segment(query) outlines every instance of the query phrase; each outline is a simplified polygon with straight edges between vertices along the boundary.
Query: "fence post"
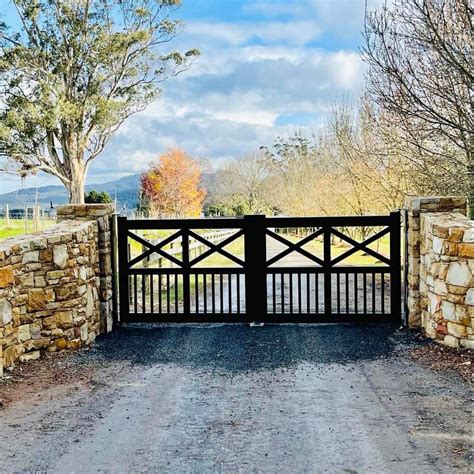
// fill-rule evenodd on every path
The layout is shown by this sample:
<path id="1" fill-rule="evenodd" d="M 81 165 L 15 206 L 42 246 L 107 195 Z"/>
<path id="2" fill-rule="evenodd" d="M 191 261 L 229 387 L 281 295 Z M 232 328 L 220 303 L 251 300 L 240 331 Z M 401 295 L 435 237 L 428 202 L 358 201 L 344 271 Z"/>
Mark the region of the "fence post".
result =
<path id="1" fill-rule="evenodd" d="M 24 216 L 25 234 L 28 234 L 28 208 L 29 207 L 25 206 Z"/>
<path id="2" fill-rule="evenodd" d="M 264 320 L 267 314 L 267 293 L 266 270 L 266 219 L 265 215 L 246 215 L 243 221 L 243 225 L 245 241 L 245 272 L 246 304 L 246 313 L 249 321 L 255 321 Z"/>
<path id="3" fill-rule="evenodd" d="M 391 284 L 390 289 L 390 311 L 392 318 L 398 322 L 401 321 L 401 251 L 401 240 L 400 236 L 401 230 L 400 211 L 390 212 L 391 225 L 390 223 L 390 280 Z"/>

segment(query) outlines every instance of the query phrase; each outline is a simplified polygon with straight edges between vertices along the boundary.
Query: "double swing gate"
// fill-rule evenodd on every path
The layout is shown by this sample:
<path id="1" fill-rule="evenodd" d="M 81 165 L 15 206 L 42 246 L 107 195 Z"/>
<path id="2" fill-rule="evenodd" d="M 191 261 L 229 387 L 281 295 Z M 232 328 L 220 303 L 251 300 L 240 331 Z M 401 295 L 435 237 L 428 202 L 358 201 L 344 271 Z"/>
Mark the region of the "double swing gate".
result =
<path id="1" fill-rule="evenodd" d="M 386 216 L 322 217 L 267 217 L 260 215 L 246 216 L 242 218 L 133 220 L 118 217 L 118 243 L 120 322 L 301 322 L 306 323 L 329 322 L 399 322 L 401 317 L 400 212 L 394 212 Z M 227 237 L 214 241 L 209 237 L 217 232 Z"/>

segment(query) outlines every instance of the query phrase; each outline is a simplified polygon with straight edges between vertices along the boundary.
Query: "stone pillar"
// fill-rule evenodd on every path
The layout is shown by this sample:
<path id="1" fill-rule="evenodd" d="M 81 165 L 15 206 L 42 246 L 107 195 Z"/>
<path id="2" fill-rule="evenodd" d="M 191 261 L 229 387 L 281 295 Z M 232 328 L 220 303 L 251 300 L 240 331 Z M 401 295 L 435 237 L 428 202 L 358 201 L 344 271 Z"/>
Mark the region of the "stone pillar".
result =
<path id="1" fill-rule="evenodd" d="M 113 320 L 113 278 L 112 255 L 112 237 L 111 232 L 115 209 L 113 204 L 72 204 L 58 207 L 57 212 L 57 221 L 72 220 L 86 221 L 95 220 L 98 224 L 98 238 L 100 277 L 100 290 L 99 294 L 100 306 L 100 333 L 107 333 L 112 330 Z"/>
<path id="2" fill-rule="evenodd" d="M 408 317 L 408 323 L 409 327 L 421 327 L 421 316 L 422 312 L 420 290 L 420 213 L 457 212 L 466 215 L 467 209 L 467 203 L 466 198 L 457 196 L 437 197 L 410 197 L 405 198 L 404 208 L 407 210 L 407 225 L 408 233 L 407 237 L 408 257 L 407 265 L 408 267 L 407 295 Z"/>

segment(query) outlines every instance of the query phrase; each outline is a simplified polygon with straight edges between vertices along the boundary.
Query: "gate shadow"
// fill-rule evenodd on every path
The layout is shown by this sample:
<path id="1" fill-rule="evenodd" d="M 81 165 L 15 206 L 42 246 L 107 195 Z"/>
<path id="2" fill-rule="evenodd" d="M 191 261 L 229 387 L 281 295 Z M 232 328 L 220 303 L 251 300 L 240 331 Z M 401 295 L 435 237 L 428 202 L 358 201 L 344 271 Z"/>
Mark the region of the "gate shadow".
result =
<path id="1" fill-rule="evenodd" d="M 171 364 L 196 369 L 236 372 L 257 371 L 291 367 L 302 363 L 319 364 L 348 364 L 358 361 L 389 357 L 414 344 L 420 345 L 418 334 L 389 325 L 300 325 L 296 324 L 282 325 L 266 325 L 262 327 L 251 327 L 243 324 L 229 325 L 131 325 L 119 327 L 110 334 L 99 338 L 89 354 L 104 362 L 123 361 L 139 366 L 149 366 L 161 364 Z"/>

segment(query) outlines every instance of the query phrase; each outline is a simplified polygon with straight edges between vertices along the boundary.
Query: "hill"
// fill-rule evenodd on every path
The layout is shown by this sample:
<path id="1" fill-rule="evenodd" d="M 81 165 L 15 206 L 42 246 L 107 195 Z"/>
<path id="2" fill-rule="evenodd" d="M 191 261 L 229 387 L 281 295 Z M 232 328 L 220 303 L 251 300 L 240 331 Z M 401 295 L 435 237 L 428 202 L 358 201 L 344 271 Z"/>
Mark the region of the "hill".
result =
<path id="1" fill-rule="evenodd" d="M 38 193 L 38 204 L 50 206 L 51 202 L 55 206 L 67 203 L 68 197 L 66 189 L 62 186 L 51 186 L 35 187 L 24 188 L 14 192 L 0 194 L 0 205 L 8 204 L 12 206 L 17 206 L 30 205 L 36 203 L 36 193 Z M 113 199 L 117 198 L 118 209 L 125 205 L 129 208 L 134 208 L 136 205 L 139 180 L 140 175 L 136 174 L 100 184 L 94 184 L 86 185 L 86 192 L 93 189 L 99 191 L 105 191 L 109 193 Z"/>

